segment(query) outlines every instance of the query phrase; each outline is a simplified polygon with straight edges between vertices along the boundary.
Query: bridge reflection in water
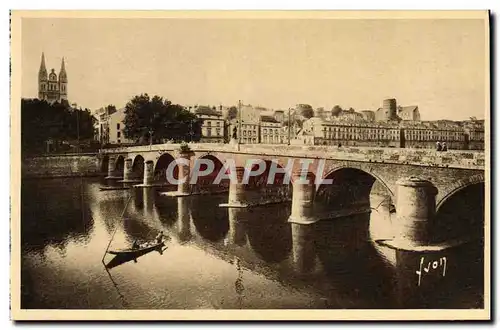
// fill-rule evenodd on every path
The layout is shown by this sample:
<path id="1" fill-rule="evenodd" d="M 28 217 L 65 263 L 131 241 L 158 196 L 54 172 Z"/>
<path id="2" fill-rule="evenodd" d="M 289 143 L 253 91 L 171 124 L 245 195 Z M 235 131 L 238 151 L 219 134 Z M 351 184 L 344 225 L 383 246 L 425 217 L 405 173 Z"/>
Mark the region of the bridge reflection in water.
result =
<path id="1" fill-rule="evenodd" d="M 129 191 L 98 191 L 99 182 L 92 180 L 59 179 L 28 182 L 22 192 L 36 199 L 43 195 L 47 203 L 31 203 L 23 197 L 23 265 L 22 278 L 23 308 L 120 308 L 125 306 L 129 308 L 433 308 L 482 308 L 482 246 L 477 241 L 456 249 L 425 254 L 391 249 L 375 243 L 374 239 L 391 237 L 390 222 L 394 221 L 384 197 L 371 196 L 370 205 L 382 205 L 373 212 L 320 221 L 309 225 L 289 223 L 290 203 L 244 208 L 222 208 L 218 206 L 228 200 L 226 195 L 197 195 L 179 198 L 161 196 L 152 188 L 136 188 Z M 134 240 L 150 240 L 161 230 L 171 237 L 162 254 L 154 252 L 144 255 L 135 262 L 123 262 L 109 271 L 120 293 L 116 292 L 100 262 L 104 249 L 116 228 L 112 247 L 128 246 Z M 447 256 L 446 282 L 435 264 L 443 256 Z M 133 195 L 123 220 L 119 218 L 129 193 Z M 419 289 L 415 289 L 416 280 L 422 281 Z M 426 276 L 417 276 L 417 271 Z"/>

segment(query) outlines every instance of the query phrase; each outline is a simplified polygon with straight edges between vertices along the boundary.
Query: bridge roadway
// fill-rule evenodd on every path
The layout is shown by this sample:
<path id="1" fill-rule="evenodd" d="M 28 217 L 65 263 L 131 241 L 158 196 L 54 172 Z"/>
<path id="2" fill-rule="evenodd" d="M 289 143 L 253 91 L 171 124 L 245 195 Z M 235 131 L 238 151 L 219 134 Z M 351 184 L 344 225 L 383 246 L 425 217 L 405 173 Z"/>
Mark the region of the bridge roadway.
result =
<path id="1" fill-rule="evenodd" d="M 121 179 L 126 182 L 137 182 L 146 187 L 160 184 L 167 179 L 158 174 L 164 173 L 169 163 L 183 157 L 190 165 L 178 165 L 178 178 L 189 178 L 196 159 L 209 158 L 220 168 L 234 162 L 239 184 L 227 183 L 229 193 L 227 207 L 245 207 L 269 203 L 292 201 L 291 223 L 310 224 L 322 219 L 371 212 L 369 200 L 370 193 L 376 182 L 379 189 L 385 190 L 396 210 L 400 237 L 414 244 L 427 244 L 431 240 L 432 222 L 441 208 L 448 210 L 447 201 L 457 203 L 456 199 L 473 187 L 485 184 L 485 153 L 478 151 L 451 150 L 443 152 L 428 149 L 308 146 L 211 144 L 191 143 L 189 152 L 181 152 L 179 144 L 165 144 L 107 149 L 101 150 L 99 157 L 102 171 L 107 173 L 107 179 Z M 292 185 L 287 185 L 276 181 L 271 185 L 262 185 L 262 180 L 256 179 L 245 185 L 241 184 L 244 168 L 250 159 L 262 159 L 269 165 L 273 163 L 279 168 L 286 169 L 292 174 Z M 308 184 L 299 184 L 301 162 L 297 159 L 311 159 L 308 176 L 311 180 L 318 174 L 324 179 L 333 179 L 332 184 L 315 184 L 313 180 Z M 204 189 L 195 189 L 187 182 L 179 185 L 177 190 L 172 196 L 185 196 Z M 286 168 L 290 159 L 296 160 L 292 168 Z"/>

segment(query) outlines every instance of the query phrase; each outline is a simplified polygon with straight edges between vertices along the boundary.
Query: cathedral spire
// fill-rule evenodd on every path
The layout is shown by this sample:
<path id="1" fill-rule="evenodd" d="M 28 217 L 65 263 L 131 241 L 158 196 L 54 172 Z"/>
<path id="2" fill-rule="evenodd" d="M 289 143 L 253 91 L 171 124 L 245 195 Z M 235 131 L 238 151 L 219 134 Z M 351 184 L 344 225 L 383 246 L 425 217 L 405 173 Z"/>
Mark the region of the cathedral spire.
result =
<path id="1" fill-rule="evenodd" d="M 60 81 L 65 82 L 67 82 L 67 76 L 65 68 L 65 64 L 64 57 L 62 59 L 60 73 L 59 72 L 59 77 Z"/>
<path id="2" fill-rule="evenodd" d="M 47 80 L 47 70 L 45 64 L 45 59 L 44 54 L 42 51 L 41 62 L 39 72 L 39 79 L 42 80 Z"/>

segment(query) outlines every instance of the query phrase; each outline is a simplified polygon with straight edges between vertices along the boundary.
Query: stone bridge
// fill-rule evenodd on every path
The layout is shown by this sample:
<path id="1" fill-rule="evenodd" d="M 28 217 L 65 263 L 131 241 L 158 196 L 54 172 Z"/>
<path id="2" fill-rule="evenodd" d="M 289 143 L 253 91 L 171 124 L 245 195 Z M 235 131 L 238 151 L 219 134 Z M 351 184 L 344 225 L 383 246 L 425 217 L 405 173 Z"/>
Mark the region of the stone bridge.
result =
<path id="1" fill-rule="evenodd" d="M 440 211 L 446 213 L 439 225 L 440 231 L 449 231 L 456 206 L 466 205 L 469 209 L 474 207 L 476 212 L 466 212 L 468 217 L 484 216 L 485 152 L 471 151 L 454 151 L 440 152 L 426 149 L 308 146 L 207 144 L 189 144 L 189 151 L 182 152 L 178 144 L 158 145 L 108 149 L 101 150 L 99 157 L 102 171 L 110 179 L 117 179 L 127 182 L 136 182 L 142 187 L 167 185 L 165 173 L 170 164 L 183 158 L 185 164 L 179 163 L 174 169 L 174 176 L 179 179 L 190 178 L 196 171 L 191 170 L 200 164 L 199 159 L 211 159 L 215 165 L 215 171 L 199 178 L 196 184 L 190 184 L 189 180 L 179 184 L 176 192 L 167 194 L 178 196 L 229 191 L 228 203 L 220 205 L 228 207 L 245 207 L 278 202 L 292 201 L 291 222 L 305 224 L 313 223 L 322 220 L 369 212 L 374 208 L 370 203 L 370 193 L 376 190 L 387 197 L 386 203 L 396 212 L 399 220 L 401 236 L 416 242 L 426 242 L 430 240 L 429 229 L 434 226 L 432 219 L 439 218 Z M 257 165 L 250 162 L 253 158 L 265 161 L 264 172 L 255 177 L 251 177 L 247 184 L 240 183 L 246 172 Z M 221 168 L 230 172 L 235 171 L 238 183 L 225 179 L 219 184 L 214 184 L 214 179 Z M 270 183 L 266 183 L 269 171 L 274 167 L 280 171 Z M 474 197 L 475 205 L 467 204 L 471 199 L 470 195 Z M 302 179 L 309 178 L 309 183 L 305 185 Z M 332 180 L 329 184 L 320 180 Z M 287 179 L 288 175 L 291 179 L 291 185 Z M 198 170 L 204 170 L 203 165 Z"/>

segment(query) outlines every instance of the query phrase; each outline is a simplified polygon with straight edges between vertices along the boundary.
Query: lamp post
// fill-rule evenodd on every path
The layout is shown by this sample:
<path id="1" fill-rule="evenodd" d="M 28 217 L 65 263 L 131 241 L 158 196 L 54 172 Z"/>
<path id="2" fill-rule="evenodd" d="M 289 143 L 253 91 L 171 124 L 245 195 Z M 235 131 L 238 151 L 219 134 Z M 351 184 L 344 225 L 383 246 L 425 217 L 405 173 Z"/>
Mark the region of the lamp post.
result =
<path id="1" fill-rule="evenodd" d="M 190 120 L 190 129 L 189 133 L 190 137 L 190 142 L 192 142 L 194 133 L 193 130 L 193 120 Z"/>
<path id="2" fill-rule="evenodd" d="M 239 100 L 238 103 L 238 127 L 239 125 L 238 132 L 238 151 L 240 151 L 241 138 L 242 128 L 241 108 L 241 100 Z"/>
<path id="3" fill-rule="evenodd" d="M 153 130 L 152 125 L 153 121 L 153 117 L 151 115 L 150 120 L 150 124 L 148 129 L 149 137 L 149 141 L 150 149 L 152 149 L 152 140 Z"/>
<path id="4" fill-rule="evenodd" d="M 79 117 L 80 111 L 81 110 L 77 109 L 77 117 L 76 115 L 77 119 L 77 152 L 80 152 L 80 138 Z"/>
<path id="5" fill-rule="evenodd" d="M 288 111 L 288 145 L 290 145 L 291 135 L 291 108 L 289 108 Z"/>

